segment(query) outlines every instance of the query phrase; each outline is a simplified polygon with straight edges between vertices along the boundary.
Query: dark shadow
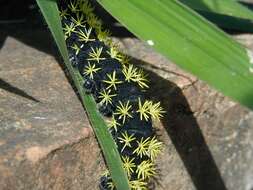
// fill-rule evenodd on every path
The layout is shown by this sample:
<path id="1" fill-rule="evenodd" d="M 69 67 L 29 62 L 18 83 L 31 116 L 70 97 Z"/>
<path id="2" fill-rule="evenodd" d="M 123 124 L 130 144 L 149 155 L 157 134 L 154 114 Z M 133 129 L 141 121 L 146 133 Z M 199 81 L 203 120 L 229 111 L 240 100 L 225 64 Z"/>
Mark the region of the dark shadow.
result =
<path id="1" fill-rule="evenodd" d="M 1 49 L 2 48 L 7 37 L 7 35 L 4 31 L 0 31 L 0 51 Z"/>
<path id="2" fill-rule="evenodd" d="M 1 29 L 0 34 L 0 50 L 7 36 L 11 36 L 30 46 L 47 53 L 55 54 L 54 48 L 52 48 L 53 40 L 48 29 L 46 27 L 45 21 L 43 20 L 38 8 L 34 0 L 22 0 L 18 1 L 12 0 L 2 0 L 0 3 L 0 24 Z M 124 27 L 117 22 L 113 17 L 98 4 L 96 0 L 91 0 L 95 7 L 95 11 L 99 18 L 103 18 L 103 22 L 107 29 L 109 29 L 113 35 L 113 36 L 121 38 L 130 37 L 136 37 Z M 222 15 L 216 15 L 208 14 L 206 15 L 203 11 L 199 11 L 200 14 L 218 25 L 224 25 L 224 23 L 228 22 L 229 27 L 238 24 L 238 19 L 231 17 L 225 17 Z M 245 31 L 249 31 L 249 26 L 252 26 L 252 22 L 247 20 L 243 21 L 240 21 L 241 32 Z M 252 4 L 248 3 L 242 3 L 252 9 L 253 9 Z M 198 3 L 208 9 L 202 1 L 199 1 Z M 234 33 L 239 33 L 236 31 L 228 30 L 225 32 Z M 8 22 L 4 24 L 1 23 L 3 20 Z M 185 3 L 188 2 L 184 0 Z"/>
<path id="3" fill-rule="evenodd" d="M 191 110 L 188 102 L 180 88 L 175 84 L 169 81 L 162 78 L 155 73 L 147 70 L 144 70 L 148 73 L 150 81 L 150 87 L 146 95 L 151 99 L 161 102 L 161 106 L 165 109 L 166 113 L 163 118 L 162 122 L 180 157 L 183 163 L 197 190 L 226 190 L 226 187 L 223 181 L 219 170 L 205 141 L 204 137 L 196 120 Z M 142 67 L 145 65 L 149 64 L 140 60 L 134 59 L 133 60 L 134 63 Z"/>
<path id="4" fill-rule="evenodd" d="M 246 2 L 238 2 L 245 6 L 249 9 L 253 11 L 253 3 L 251 2 L 252 3 Z"/>
<path id="5" fill-rule="evenodd" d="M 0 6 L 0 25 L 1 29 L 0 34 L 0 49 L 1 49 L 5 40 L 8 36 L 13 37 L 23 43 L 35 48 L 39 50 L 53 55 L 57 57 L 56 48 L 54 41 L 40 12 L 38 7 L 35 2 L 31 0 L 24 1 L 20 0 L 17 4 L 15 0 L 4 0 L 2 4 L 0 1 L 0 5 L 6 5 L 4 6 Z M 134 37 L 134 35 L 128 31 L 125 27 L 121 26 L 112 16 L 105 11 L 100 6 L 96 6 L 95 10 L 97 13 L 99 18 L 103 18 L 104 26 L 108 26 L 107 28 L 113 33 L 115 37 Z M 15 10 L 15 14 L 9 14 L 8 10 Z M 21 2 L 23 2 L 21 7 L 20 4 Z M 31 6 L 33 8 L 27 8 Z"/>
<path id="6" fill-rule="evenodd" d="M 103 25 L 106 26 L 106 30 L 107 29 L 111 32 L 113 36 L 121 38 L 132 37 L 132 38 L 135 37 L 128 29 L 123 26 L 110 14 L 96 1 L 98 0 L 90 0 L 95 9 L 94 10 L 100 19 L 101 18 L 103 21 Z"/>
<path id="7" fill-rule="evenodd" d="M 57 57 L 55 50 L 56 49 L 52 38 L 44 20 L 43 20 L 38 8 L 35 3 L 36 2 L 31 0 L 23 1 L 18 2 L 23 2 L 22 5 L 15 3 L 17 1 L 11 0 L 4 0 L 5 6 L 0 6 L 0 25 L 1 29 L 0 34 L 0 50 L 6 38 L 9 36 L 13 37 L 22 42 L 41 51 L 51 54 Z M 92 1 L 95 6 L 95 11 L 99 18 L 103 18 L 103 22 L 105 27 L 110 30 L 114 37 L 124 38 L 129 37 L 135 37 L 134 35 L 121 25 L 106 11 L 94 0 Z M 222 15 L 205 14 L 205 12 L 198 11 L 200 14 L 218 25 L 222 25 L 226 24 L 230 27 L 238 24 L 238 19 L 231 17 L 225 17 Z M 241 32 L 245 31 L 249 31 L 249 26 L 253 26 L 251 22 L 247 20 L 243 21 L 240 21 Z M 8 11 L 1 11 L 3 10 L 16 10 L 14 14 L 9 14 Z M 10 20 L 5 24 L 1 24 L 1 19 Z M 232 33 L 238 32 L 230 30 L 225 31 L 227 32 Z M 202 6 L 206 6 L 200 0 L 199 3 Z M 15 23 L 16 21 L 23 20 L 23 22 L 19 22 Z M 251 4 L 246 4 L 249 6 Z M 31 7 L 33 8 L 26 8 Z"/>
<path id="8" fill-rule="evenodd" d="M 1 47 L 1 46 L 4 42 L 6 37 L 10 36 L 25 44 L 37 49 L 37 50 L 42 51 L 48 54 L 52 54 L 55 55 L 55 50 L 53 38 L 50 35 L 49 31 L 45 29 L 36 28 L 32 29 L 27 28 L 22 25 L 18 25 L 12 26 L 6 26 L 2 27 L 0 35 L 0 49 Z"/>
<path id="9" fill-rule="evenodd" d="M 0 88 L 5 90 L 9 92 L 25 98 L 31 100 L 35 102 L 40 102 L 40 101 L 33 97 L 28 94 L 22 90 L 14 86 L 13 86 L 2 79 L 0 77 Z"/>
<path id="10" fill-rule="evenodd" d="M 13 37 L 21 42 L 48 54 L 56 55 L 56 47 L 54 41 L 46 24 L 39 9 L 34 0 L 22 0 L 18 1 L 12 0 L 3 0 L 3 2 L 0 2 L 0 18 L 0 25 L 1 29 L 0 34 L 0 50 L 2 47 L 4 42 L 7 37 Z"/>
<path id="11" fill-rule="evenodd" d="M 206 4 L 206 3 L 202 1 L 204 0 L 199 0 L 195 1 L 191 2 L 193 1 L 183 0 L 179 0 L 181 3 L 187 5 L 185 6 L 189 6 L 193 4 L 194 4 L 194 8 L 198 9 L 199 10 L 201 8 L 208 10 L 210 10 L 210 9 Z"/>

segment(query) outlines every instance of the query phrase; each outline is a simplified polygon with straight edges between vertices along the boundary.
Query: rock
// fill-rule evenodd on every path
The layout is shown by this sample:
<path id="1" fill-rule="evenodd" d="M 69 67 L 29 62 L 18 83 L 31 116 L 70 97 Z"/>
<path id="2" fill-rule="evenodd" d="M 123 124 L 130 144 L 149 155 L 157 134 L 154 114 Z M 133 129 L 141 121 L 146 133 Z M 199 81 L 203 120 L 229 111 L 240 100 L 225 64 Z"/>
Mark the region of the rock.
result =
<path id="1" fill-rule="evenodd" d="M 20 29 L 4 30 L 0 35 L 1 39 L 7 36 L 0 52 L 0 173 L 0 190 L 68 190 L 92 190 L 97 189 L 100 175 L 105 167 L 101 153 L 82 106 L 64 73 L 62 66 L 58 64 L 51 39 L 47 32 L 40 29 Z M 253 112 L 226 97 L 192 75 L 182 70 L 138 40 L 126 37 L 121 39 L 114 38 L 126 52 L 133 57 L 134 62 L 145 69 L 151 80 L 150 84 L 151 88 L 146 94 L 153 100 L 160 101 L 167 113 L 160 123 L 155 123 L 161 139 L 164 143 L 164 150 L 157 162 L 160 174 L 154 182 L 157 190 L 215 190 L 253 190 L 253 142 Z M 253 50 L 251 35 L 242 35 L 235 37 Z"/>
<path id="2" fill-rule="evenodd" d="M 160 101 L 167 113 L 158 127 L 161 138 L 165 145 L 164 151 L 157 163 L 160 169 L 160 178 L 156 183 L 156 189 L 161 190 L 165 189 L 170 190 L 174 189 L 187 190 L 200 190 L 204 189 L 209 190 L 252 190 L 253 186 L 253 145 L 252 141 L 253 129 L 253 111 L 246 108 L 226 97 L 195 77 L 168 61 L 162 56 L 156 53 L 147 46 L 135 39 L 126 38 L 121 40 L 114 40 L 119 43 L 120 47 L 133 57 L 135 62 L 145 69 L 151 79 L 150 90 L 147 94 L 153 99 Z M 246 45 L 249 49 L 253 50 L 252 35 L 239 35 L 234 37 Z"/>
<path id="3" fill-rule="evenodd" d="M 42 52 L 19 41 L 12 37 L 8 37 L 5 41 L 0 53 L 1 70 L 0 71 L 0 177 L 0 190 L 26 190 L 30 189 L 34 190 L 53 189 L 83 189 L 94 190 L 103 168 L 103 162 L 98 145 L 90 127 L 88 119 L 74 91 L 66 78 L 62 69 L 52 55 Z M 37 33 L 33 32 L 29 31 L 30 36 Z M 38 31 L 38 33 L 45 34 Z"/>

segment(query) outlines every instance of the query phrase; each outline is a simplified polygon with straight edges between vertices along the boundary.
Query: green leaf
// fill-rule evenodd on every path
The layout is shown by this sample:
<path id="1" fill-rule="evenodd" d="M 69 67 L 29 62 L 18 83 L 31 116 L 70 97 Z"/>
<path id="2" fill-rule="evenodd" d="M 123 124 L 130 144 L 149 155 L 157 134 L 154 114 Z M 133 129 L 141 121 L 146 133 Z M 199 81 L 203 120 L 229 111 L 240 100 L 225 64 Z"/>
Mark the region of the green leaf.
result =
<path id="1" fill-rule="evenodd" d="M 196 10 L 199 10 L 207 12 L 211 12 L 234 17 L 246 19 L 253 20 L 253 12 L 246 7 L 244 6 L 240 3 L 234 0 L 179 0 L 179 1 Z"/>
<path id="2" fill-rule="evenodd" d="M 215 23 L 218 26 L 225 29 L 233 30 L 242 32 L 253 33 L 253 24 L 252 20 L 238 18 L 225 15 L 218 14 L 211 12 L 197 10 L 197 12 L 211 22 Z"/>
<path id="3" fill-rule="evenodd" d="M 104 155 L 107 165 L 109 169 L 115 185 L 116 185 L 117 189 L 125 190 L 129 190 L 129 186 L 127 177 L 122 166 L 122 162 L 119 154 L 115 144 L 111 135 L 109 132 L 104 120 L 98 112 L 96 106 L 96 104 L 92 96 L 85 94 L 82 87 L 82 79 L 79 74 L 71 65 L 68 58 L 68 54 L 63 34 L 56 1 L 54 0 L 36 0 L 46 21 L 53 36 L 61 54 L 64 60 L 66 66 L 73 80 L 75 85 L 77 88 L 81 98 L 82 102 L 85 107 L 87 112 L 94 131 Z"/>
<path id="4" fill-rule="evenodd" d="M 214 23 L 220 27 L 227 29 L 230 29 L 245 32 L 253 32 L 253 13 L 251 10 L 244 6 L 240 3 L 234 0 L 178 0 L 193 9 L 210 21 Z"/>
<path id="5" fill-rule="evenodd" d="M 159 52 L 166 56 L 184 69 L 193 73 L 201 79 L 206 81 L 211 85 L 215 87 L 226 95 L 229 96 L 247 106 L 253 109 L 253 79 L 252 56 L 249 56 L 246 50 L 238 43 L 233 40 L 223 32 L 180 2 L 173 0 L 158 0 L 147 3 L 147 1 L 123 0 L 99 0 L 98 2 L 133 33 L 144 41 L 152 42 L 154 48 Z"/>

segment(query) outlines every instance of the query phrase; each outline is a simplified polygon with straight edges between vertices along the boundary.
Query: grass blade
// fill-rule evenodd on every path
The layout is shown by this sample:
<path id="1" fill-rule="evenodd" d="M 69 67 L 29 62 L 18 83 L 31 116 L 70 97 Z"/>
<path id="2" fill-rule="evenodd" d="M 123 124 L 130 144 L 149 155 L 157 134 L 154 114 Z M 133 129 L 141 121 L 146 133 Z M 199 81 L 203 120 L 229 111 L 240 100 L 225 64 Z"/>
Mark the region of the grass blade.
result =
<path id="1" fill-rule="evenodd" d="M 245 6 L 244 6 L 240 3 L 236 1 L 230 0 L 216 1 L 218 0 L 178 0 L 193 9 L 210 21 L 223 28 L 233 30 L 252 33 L 253 31 L 253 22 L 252 24 L 253 16 L 253 12 Z"/>
<path id="2" fill-rule="evenodd" d="M 218 14 L 211 12 L 196 10 L 197 12 L 211 22 L 224 29 L 232 30 L 236 31 L 249 33 L 253 33 L 253 24 L 252 20 L 237 18 L 239 17 L 233 17 L 225 15 Z"/>
<path id="3" fill-rule="evenodd" d="M 234 0 L 179 0 L 179 1 L 192 8 L 196 10 L 215 13 L 219 14 L 224 15 L 235 17 L 243 19 L 253 20 L 253 12 L 245 6 L 244 6 L 240 3 Z"/>
<path id="4" fill-rule="evenodd" d="M 87 112 L 94 131 L 104 155 L 107 165 L 110 171 L 110 173 L 117 188 L 121 190 L 129 190 L 129 186 L 127 177 L 122 166 L 121 158 L 116 147 L 111 135 L 107 129 L 105 122 L 97 110 L 95 101 L 93 99 L 90 95 L 86 95 L 83 90 L 81 84 L 80 76 L 78 74 L 71 65 L 68 58 L 68 54 L 60 21 L 59 14 L 56 1 L 52 0 L 36 0 L 45 19 L 53 36 L 61 54 L 64 60 L 66 66 L 71 76 L 74 81 L 74 83 L 77 88 L 81 98 L 82 102 L 85 107 Z"/>
<path id="5" fill-rule="evenodd" d="M 226 95 L 229 96 L 247 106 L 253 109 L 253 79 L 252 56 L 238 43 L 233 40 L 223 32 L 203 18 L 181 3 L 174 0 L 158 0 L 147 3 L 146 1 L 122 0 L 99 0 L 98 2 L 133 33 L 144 41 L 152 41 L 153 47 L 159 52 L 166 56 L 184 69 L 193 73 L 201 79 L 206 81 Z"/>

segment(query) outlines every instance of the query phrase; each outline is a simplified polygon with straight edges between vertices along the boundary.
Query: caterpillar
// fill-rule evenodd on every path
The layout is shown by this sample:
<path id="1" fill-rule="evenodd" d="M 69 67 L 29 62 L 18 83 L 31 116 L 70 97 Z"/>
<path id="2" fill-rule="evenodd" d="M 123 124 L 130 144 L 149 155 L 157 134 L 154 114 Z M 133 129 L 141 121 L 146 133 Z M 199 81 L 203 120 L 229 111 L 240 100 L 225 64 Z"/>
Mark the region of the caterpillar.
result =
<path id="1" fill-rule="evenodd" d="M 154 162 L 159 153 L 161 152 L 162 144 L 157 138 L 152 124 L 152 120 L 159 120 L 162 116 L 163 110 L 160 105 L 160 102 L 155 103 L 150 100 L 146 100 L 144 93 L 148 86 L 148 81 L 147 76 L 142 69 L 140 69 L 131 64 L 129 57 L 122 53 L 117 46 L 110 38 L 110 32 L 102 27 L 102 23 L 93 12 L 95 10 L 87 0 L 62 0 L 58 2 L 63 30 L 71 64 L 80 74 L 83 80 L 83 90 L 87 93 L 92 94 L 99 110 L 102 115 L 111 118 L 108 124 L 108 129 L 112 135 L 116 144 L 122 160 L 124 168 L 128 177 L 131 190 L 144 190 L 148 189 L 148 183 L 151 177 L 157 174 L 156 167 Z M 101 177 L 99 185 L 100 190 L 116 190 L 115 186 L 110 175 L 108 170 Z"/>

